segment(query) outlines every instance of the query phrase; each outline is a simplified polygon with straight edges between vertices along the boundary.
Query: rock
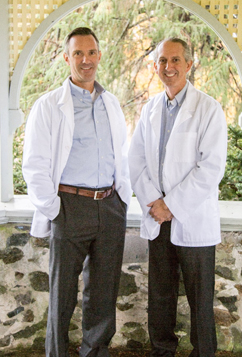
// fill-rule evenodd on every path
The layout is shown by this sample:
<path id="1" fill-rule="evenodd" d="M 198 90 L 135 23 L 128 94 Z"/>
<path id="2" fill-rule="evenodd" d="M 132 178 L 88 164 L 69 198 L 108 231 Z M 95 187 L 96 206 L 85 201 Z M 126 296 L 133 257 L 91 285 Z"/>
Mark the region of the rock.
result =
<path id="1" fill-rule="evenodd" d="M 79 328 L 75 323 L 71 322 L 70 321 L 69 331 L 72 331 L 80 329 Z"/>
<path id="2" fill-rule="evenodd" d="M 0 286 L 0 295 L 2 295 L 6 293 L 7 289 L 5 286 L 1 285 Z"/>
<path id="3" fill-rule="evenodd" d="M 13 234 L 7 239 L 7 243 L 6 245 L 7 247 L 14 246 L 25 246 L 29 240 L 30 238 L 30 234 L 26 233 L 15 233 L 17 234 Z"/>
<path id="4" fill-rule="evenodd" d="M 26 339 L 34 335 L 37 331 L 42 330 L 44 330 L 46 327 L 46 321 L 42 320 L 42 321 L 36 324 L 29 326 L 24 329 L 17 332 L 13 334 L 13 336 L 16 340 L 18 339 L 22 339 L 22 338 Z"/>
<path id="5" fill-rule="evenodd" d="M 133 271 L 137 270 L 141 270 L 141 265 L 133 264 L 132 266 L 132 264 L 128 266 L 128 270 L 133 270 Z"/>
<path id="6" fill-rule="evenodd" d="M 38 238 L 32 237 L 31 240 L 33 244 L 33 246 L 39 247 L 42 248 L 49 248 L 49 238 Z"/>
<path id="7" fill-rule="evenodd" d="M 135 277 L 134 275 L 125 273 L 122 270 L 121 275 L 121 277 L 120 282 L 118 296 L 127 296 L 138 291 L 135 281 Z"/>
<path id="8" fill-rule="evenodd" d="M 146 332 L 141 324 L 136 322 L 128 322 L 124 324 L 124 325 L 121 329 L 123 336 L 127 338 L 127 348 L 129 345 L 129 348 L 142 348 L 144 343 L 147 342 L 148 339 L 147 332 Z"/>
<path id="9" fill-rule="evenodd" d="M 29 276 L 32 288 L 36 291 L 48 292 L 49 290 L 49 277 L 47 273 L 39 271 L 37 271 L 30 273 Z"/>
<path id="10" fill-rule="evenodd" d="M 140 286 L 140 292 L 142 292 L 144 294 L 148 295 L 148 285 L 142 284 Z"/>
<path id="11" fill-rule="evenodd" d="M 231 314 L 228 310 L 224 310 L 219 308 L 214 308 L 214 313 L 216 325 L 217 324 L 221 326 L 225 326 L 228 327 L 233 323 L 237 321 L 236 317 Z"/>
<path id="12" fill-rule="evenodd" d="M 0 339 L 0 347 L 5 347 L 9 346 L 11 341 L 11 337 L 10 336 L 6 336 Z"/>
<path id="13" fill-rule="evenodd" d="M 3 326 L 12 326 L 16 321 L 16 319 L 11 319 L 13 320 L 10 320 L 3 322 Z"/>
<path id="14" fill-rule="evenodd" d="M 24 307 L 20 306 L 18 307 L 12 311 L 7 314 L 7 315 L 10 319 L 11 317 L 15 316 L 21 312 L 24 311 Z"/>
<path id="15" fill-rule="evenodd" d="M 225 307 L 231 312 L 237 311 L 237 308 L 235 304 L 237 301 L 238 291 L 236 288 L 232 288 L 230 289 L 224 290 L 218 293 L 216 297 L 220 300 Z"/>
<path id="16" fill-rule="evenodd" d="M 224 266 L 218 265 L 217 265 L 215 269 L 215 274 L 216 274 L 226 279 L 233 280 L 234 280 L 232 272 L 229 268 Z"/>
<path id="17" fill-rule="evenodd" d="M 126 347 L 129 349 L 135 349 L 133 350 L 141 349 L 143 348 L 143 344 L 142 343 L 131 339 L 132 340 L 128 340 L 127 343 Z"/>
<path id="18" fill-rule="evenodd" d="M 176 331 L 176 334 L 179 338 L 179 343 L 177 351 L 181 351 L 188 350 L 186 351 L 192 350 L 192 346 L 190 342 L 190 336 L 189 332 L 188 334 L 181 331 Z"/>
<path id="19" fill-rule="evenodd" d="M 232 333 L 234 341 L 234 345 L 233 352 L 237 353 L 240 352 L 241 352 L 241 356 L 242 354 L 242 343 L 241 345 L 242 337 L 242 331 L 237 328 L 235 326 L 231 328 Z"/>
<path id="20" fill-rule="evenodd" d="M 217 335 L 217 339 L 218 345 L 220 350 L 225 351 L 232 351 L 233 349 L 233 336 L 230 328 L 218 325 L 216 327 Z"/>
<path id="21" fill-rule="evenodd" d="M 24 276 L 24 274 L 20 272 L 15 272 L 15 276 L 16 280 L 21 280 Z"/>
<path id="22" fill-rule="evenodd" d="M 0 259 L 2 259 L 5 264 L 11 264 L 16 262 L 22 259 L 24 255 L 24 253 L 19 248 L 13 247 L 15 248 L 8 248 L 3 251 L 1 251 L 0 255 Z"/>
<path id="23" fill-rule="evenodd" d="M 120 303 L 119 301 L 116 305 L 117 308 L 121 311 L 125 311 L 129 310 L 134 307 L 134 304 L 124 303 Z"/>
<path id="24" fill-rule="evenodd" d="M 180 280 L 179 285 L 179 296 L 185 296 L 186 294 L 184 283 L 182 280 Z"/>
<path id="25" fill-rule="evenodd" d="M 23 322 L 33 322 L 34 320 L 34 314 L 32 310 L 28 310 L 24 313 Z"/>
<path id="26" fill-rule="evenodd" d="M 179 296 L 178 302 L 177 313 L 182 316 L 189 316 L 190 314 L 190 309 L 187 298 L 185 297 L 187 296 L 181 296 L 180 298 Z"/>
<path id="27" fill-rule="evenodd" d="M 20 294 L 16 296 L 15 295 L 15 299 L 18 303 L 19 305 L 21 302 L 21 305 L 26 305 L 31 303 L 31 292 L 29 291 L 25 294 Z"/>
<path id="28" fill-rule="evenodd" d="M 235 288 L 240 292 L 238 293 L 242 295 L 242 285 L 240 284 L 236 284 L 235 287 Z"/>

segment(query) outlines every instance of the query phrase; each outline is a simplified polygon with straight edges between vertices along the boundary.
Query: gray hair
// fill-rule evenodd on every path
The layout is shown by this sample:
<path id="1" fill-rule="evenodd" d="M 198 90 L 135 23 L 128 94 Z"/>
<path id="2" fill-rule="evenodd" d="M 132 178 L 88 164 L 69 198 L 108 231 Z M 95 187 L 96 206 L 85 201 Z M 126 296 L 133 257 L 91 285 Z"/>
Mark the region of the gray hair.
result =
<path id="1" fill-rule="evenodd" d="M 99 41 L 97 37 L 94 32 L 90 29 L 86 27 L 78 27 L 70 32 L 66 37 L 64 43 L 64 51 L 68 56 L 69 54 L 69 45 L 70 39 L 74 36 L 86 36 L 90 35 L 94 37 L 95 40 L 99 51 Z"/>
<path id="2" fill-rule="evenodd" d="M 172 38 L 165 39 L 159 42 L 156 47 L 154 51 L 154 57 L 153 57 L 155 62 L 157 63 L 159 54 L 159 50 L 160 46 L 164 44 L 166 42 L 180 43 L 183 47 L 184 51 L 184 57 L 186 62 L 190 61 L 194 60 L 193 59 L 190 47 L 186 42 L 179 38 L 174 37 L 170 37 Z"/>

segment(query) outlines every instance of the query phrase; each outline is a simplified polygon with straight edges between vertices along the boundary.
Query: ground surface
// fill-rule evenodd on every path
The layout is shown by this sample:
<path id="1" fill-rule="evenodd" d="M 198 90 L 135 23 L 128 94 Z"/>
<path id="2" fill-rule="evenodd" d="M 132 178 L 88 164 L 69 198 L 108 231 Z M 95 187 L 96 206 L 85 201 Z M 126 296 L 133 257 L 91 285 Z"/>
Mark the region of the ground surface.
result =
<path id="1" fill-rule="evenodd" d="M 111 357 L 148 357 L 149 355 L 149 351 L 147 350 L 137 350 L 117 349 L 111 349 L 110 351 Z M 17 352 L 5 353 L 4 355 L 0 354 L 0 356 L 13 357 L 45 357 L 45 353 L 42 351 L 21 352 Z M 236 353 L 220 351 L 216 353 L 216 357 L 242 357 L 242 353 Z M 181 352 L 177 352 L 176 357 L 186 357 L 190 356 L 188 351 L 183 351 Z M 78 354 L 76 350 L 72 348 L 70 351 L 70 357 L 78 357 Z"/>

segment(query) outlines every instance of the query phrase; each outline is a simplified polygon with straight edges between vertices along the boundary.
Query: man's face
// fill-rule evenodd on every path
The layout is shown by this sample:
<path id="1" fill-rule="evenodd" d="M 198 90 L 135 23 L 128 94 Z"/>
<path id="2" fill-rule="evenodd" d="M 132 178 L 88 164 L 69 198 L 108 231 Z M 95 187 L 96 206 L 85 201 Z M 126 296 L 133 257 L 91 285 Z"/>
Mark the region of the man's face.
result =
<path id="1" fill-rule="evenodd" d="M 186 62 L 184 55 L 184 51 L 183 47 L 180 43 L 176 43 L 168 41 L 159 46 L 158 52 L 158 57 L 157 61 L 154 65 L 155 71 L 163 83 L 166 89 L 168 95 L 172 100 L 176 94 L 180 92 L 186 83 L 186 74 L 190 69 L 192 65 L 192 61 Z"/>
<path id="2" fill-rule="evenodd" d="M 69 54 L 64 53 L 64 58 L 66 62 L 70 67 L 71 71 L 71 78 L 73 83 L 83 88 L 90 90 L 93 86 L 95 78 L 97 68 L 101 58 L 101 53 L 98 49 L 97 43 L 92 35 L 86 35 L 84 36 L 79 35 L 71 37 L 69 44 Z"/>

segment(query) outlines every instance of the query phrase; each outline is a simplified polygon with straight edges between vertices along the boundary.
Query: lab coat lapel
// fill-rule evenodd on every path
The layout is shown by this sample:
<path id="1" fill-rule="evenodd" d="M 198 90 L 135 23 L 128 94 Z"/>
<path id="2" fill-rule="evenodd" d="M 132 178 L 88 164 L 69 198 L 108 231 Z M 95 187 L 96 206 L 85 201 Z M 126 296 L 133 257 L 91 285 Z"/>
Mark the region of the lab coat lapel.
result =
<path id="1" fill-rule="evenodd" d="M 121 143 L 121 139 L 122 135 L 119 131 L 119 120 L 117 120 L 118 113 L 117 115 L 118 110 L 115 105 L 113 98 L 106 92 L 105 91 L 102 95 L 103 100 L 106 108 L 109 120 L 112 137 L 113 147 L 115 158 L 116 161 L 120 159 L 121 155 L 121 149 L 120 151 Z"/>
<path id="2" fill-rule="evenodd" d="M 155 138 L 155 144 L 157 148 L 159 145 L 160 137 L 161 123 L 162 109 L 164 92 L 162 93 L 161 93 L 156 97 L 154 105 L 152 109 L 151 110 L 150 120 L 153 130 Z"/>
<path id="3" fill-rule="evenodd" d="M 176 118 L 172 132 L 180 125 L 185 121 L 191 118 L 196 108 L 197 103 L 196 96 L 197 96 L 196 91 L 189 81 L 188 89 L 187 90 L 186 97 L 179 111 L 177 118 Z"/>
<path id="4" fill-rule="evenodd" d="M 60 109 L 64 116 L 65 124 L 64 122 L 65 131 L 64 135 L 67 137 L 69 134 L 69 138 L 72 140 L 74 128 L 74 110 L 69 81 L 69 77 L 64 81 L 63 86 L 63 92 L 58 102 L 58 105 Z"/>
<path id="5" fill-rule="evenodd" d="M 63 115 L 55 116 L 63 121 L 60 127 L 61 129 L 59 133 L 59 138 L 60 142 L 65 143 L 65 145 L 60 145 L 59 150 L 62 152 L 61 157 L 61 166 L 60 171 L 62 172 L 67 162 L 70 152 L 72 146 L 74 129 L 74 109 L 73 102 L 70 89 L 69 78 L 67 78 L 63 84 L 63 92 L 58 102 L 58 106 L 60 111 Z"/>

